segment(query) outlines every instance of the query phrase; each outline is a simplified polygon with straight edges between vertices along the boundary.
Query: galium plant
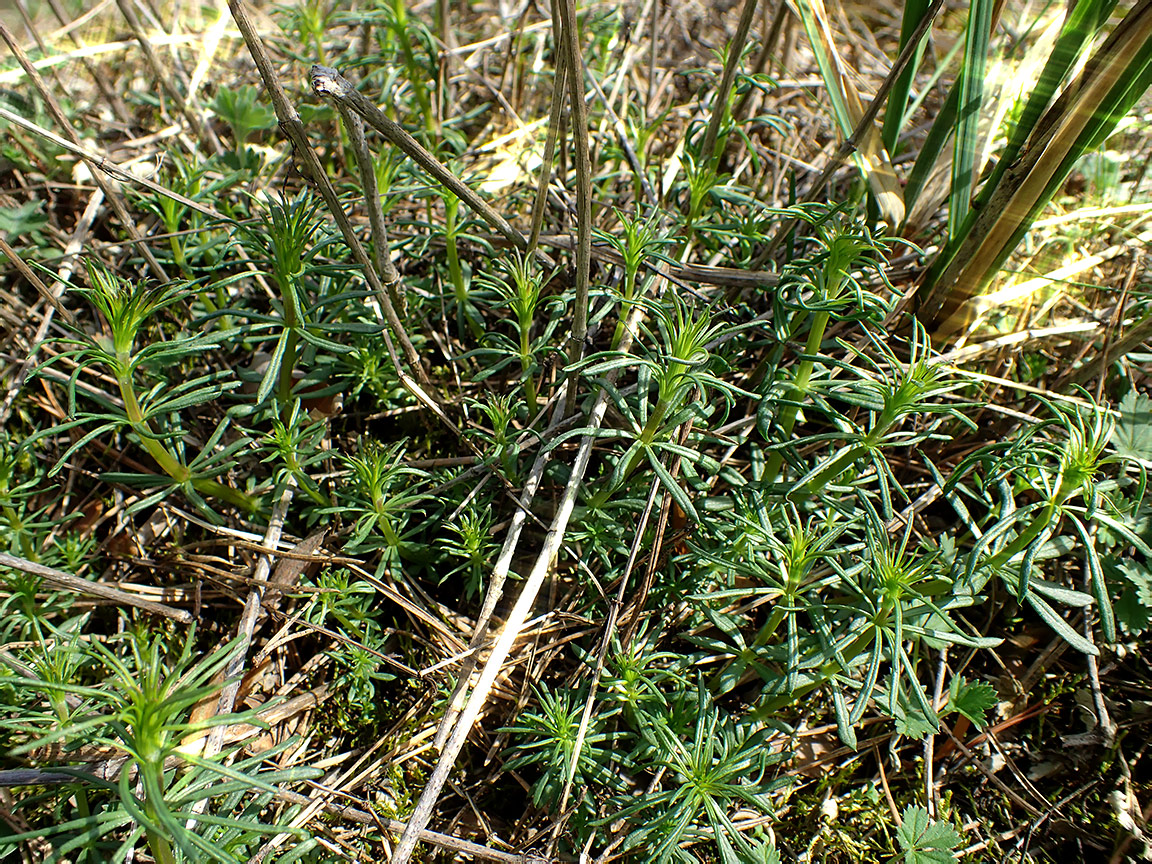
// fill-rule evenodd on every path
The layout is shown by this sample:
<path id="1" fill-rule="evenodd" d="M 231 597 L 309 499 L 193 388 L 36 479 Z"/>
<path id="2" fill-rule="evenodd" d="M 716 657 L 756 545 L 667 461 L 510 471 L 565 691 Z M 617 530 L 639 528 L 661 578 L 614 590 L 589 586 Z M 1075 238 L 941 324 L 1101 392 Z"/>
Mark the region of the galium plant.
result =
<path id="1" fill-rule="evenodd" d="M 154 255 L 184 281 L 156 287 L 105 269 L 88 277 L 100 332 L 77 331 L 68 390 L 87 414 L 36 426 L 37 402 L 23 394 L 0 445 L 0 544 L 28 559 L 87 576 L 134 564 L 117 551 L 125 534 L 140 542 L 150 581 L 180 571 L 217 577 L 200 546 L 231 559 L 232 574 L 249 573 L 248 537 L 324 542 L 298 590 L 273 589 L 285 685 L 321 681 L 328 700 L 312 713 L 325 749 L 375 739 L 398 755 L 440 718 L 417 678 L 445 691 L 461 657 L 457 636 L 492 611 L 498 619 L 525 583 L 548 588 L 533 600 L 546 613 L 529 663 L 503 666 L 525 703 L 490 702 L 482 715 L 509 749 L 492 756 L 521 774 L 535 807 L 509 830 L 523 841 L 545 820 L 557 841 L 547 855 L 638 856 L 660 861 L 778 862 L 768 826 L 802 812 L 813 794 L 804 787 L 783 807 L 777 774 L 802 725 L 834 724 L 845 743 L 863 749 L 861 727 L 891 736 L 891 753 L 926 740 L 945 716 L 986 722 L 997 695 L 983 679 L 990 636 L 1037 616 L 1083 652 L 1104 650 L 1089 633 L 1133 635 L 1148 627 L 1151 581 L 1141 460 L 1151 458 L 1131 422 L 1111 428 L 1104 405 L 1065 409 L 959 460 L 969 450 L 970 402 L 989 399 L 934 355 L 927 330 L 892 313 L 903 283 L 888 234 L 931 238 L 930 223 L 892 218 L 891 200 L 855 207 L 863 183 L 832 196 L 851 200 L 829 207 L 804 164 L 827 132 L 814 121 L 803 131 L 769 115 L 747 120 L 731 82 L 766 83 L 751 57 L 771 64 L 790 52 L 733 39 L 719 51 L 725 84 L 709 68 L 664 88 L 658 51 L 662 19 L 633 31 L 627 6 L 582 9 L 576 41 L 587 65 L 561 73 L 554 78 L 556 133 L 562 120 L 565 73 L 585 85 L 616 77 L 619 50 L 652 38 L 647 99 L 618 75 L 608 98 L 589 102 L 596 170 L 566 170 L 541 198 L 538 254 L 496 251 L 487 228 L 395 152 L 376 154 L 375 167 L 406 289 L 405 333 L 427 365 L 392 366 L 361 275 L 289 161 L 311 154 L 271 146 L 256 159 L 246 140 L 272 128 L 254 90 L 217 78 L 211 106 L 231 153 L 173 143 L 162 182 L 231 222 L 165 197 L 142 201 L 166 236 L 120 246 Z M 198 757 L 192 739 L 214 721 L 191 721 L 189 698 L 212 701 L 222 653 L 203 666 L 168 647 L 188 634 L 48 589 L 34 573 L 0 573 L 5 643 L 32 642 L 0 685 L 21 754 L 40 759 L 32 739 L 61 745 L 65 785 L 31 793 L 18 804 L 32 826 L 19 836 L 52 839 L 57 860 L 250 860 L 289 819 L 256 756 Z M 560 56 L 555 29 L 530 5 L 513 30 L 481 4 L 442 20 L 435 38 L 398 0 L 338 14 L 328 2 L 304 2 L 274 13 L 286 23 L 274 54 L 354 68 L 359 87 L 462 176 L 475 175 L 493 91 L 520 117 L 541 116 L 548 83 L 528 77 Z M 974 210 L 1028 219 L 1064 166 L 1035 167 L 1038 153 L 1065 151 L 1070 133 L 1050 143 L 1017 133 L 1071 117 L 1046 80 L 1026 104 L 1013 107 L 1002 168 L 979 191 L 973 137 L 1008 127 L 963 111 L 980 100 L 984 36 L 995 37 L 993 3 L 972 8 L 963 75 L 903 189 L 905 205 L 927 200 L 927 170 L 955 139 L 950 228 L 928 282 L 980 281 L 944 268 L 969 262 L 983 275 L 1012 225 L 970 260 L 963 238 L 985 228 Z M 865 803 L 867 842 L 845 842 L 851 861 L 903 855 L 905 862 L 954 859 L 959 836 L 913 801 L 910 772 L 893 773 L 891 810 L 869 782 L 826 777 L 819 790 Z M 308 179 L 339 188 L 342 206 L 362 226 L 331 108 L 312 105 L 282 82 L 305 121 L 323 172 Z M 861 141 L 874 199 L 881 155 L 918 145 L 912 92 L 938 91 L 926 76 L 903 75 L 892 92 L 879 146 Z M 1140 42 L 1125 34 L 1082 77 L 1088 91 L 1109 97 L 1108 117 L 1147 79 Z M 830 83 L 837 132 L 846 135 L 860 115 L 819 3 L 796 3 Z M 1056 50 L 1064 81 L 1109 24 L 1110 4 L 1075 3 Z M 100 476 L 147 490 L 125 509 L 85 472 L 114 436 L 150 468 Z M 595 237 L 591 293 L 539 265 L 544 253 L 565 266 L 553 232 Z M 57 211 L 30 200 L 5 223 L 43 254 L 64 226 Z M 94 742 L 132 754 L 114 781 L 81 776 L 80 755 Z M 62 497 L 35 464 L 36 447 L 52 437 L 66 453 L 54 476 L 85 455 Z M 456 774 L 483 814 L 487 796 L 521 795 L 509 774 Z M 596 298 L 583 344 L 588 358 L 563 371 L 568 332 L 585 332 L 570 319 L 589 292 Z M 60 154 L 0 144 L 14 162 L 59 177 Z M 509 186 L 497 209 L 526 226 L 531 184 Z M 498 598 L 529 545 L 555 555 Z M 1122 56 L 1136 59 L 1114 99 L 1094 76 Z M 129 97 L 140 123 L 162 118 L 171 102 L 150 92 Z M 576 187 L 598 203 L 577 221 L 550 205 Z M 474 87 L 488 51 L 509 51 L 496 86 Z M 206 592 L 204 615 L 232 617 L 228 587 Z M 544 428 L 562 380 L 575 386 L 567 416 Z M 409 749 L 387 769 L 388 779 L 423 780 Z M 930 4 L 907 3 L 900 41 L 908 43 Z M 543 534 L 545 516 L 579 500 L 563 530 Z M 342 393 L 343 414 L 308 410 L 314 399 Z M 177 491 L 218 524 L 160 501 Z M 536 153 L 535 125 L 516 133 Z"/>
<path id="2" fill-rule="evenodd" d="M 741 724 L 721 714 L 702 682 L 698 680 L 688 728 L 680 729 L 650 714 L 651 725 L 642 729 L 643 750 L 650 754 L 653 766 L 664 767 L 672 776 L 671 788 L 654 794 L 616 798 L 619 809 L 612 818 L 625 818 L 640 826 L 625 837 L 624 848 L 634 848 L 642 844 L 649 859 L 658 862 L 691 862 L 699 859 L 680 847 L 685 841 L 707 836 L 702 829 L 706 825 L 719 860 L 728 864 L 758 859 L 758 852 L 732 822 L 732 807 L 746 806 L 762 813 L 769 805 L 770 794 L 786 785 L 786 781 L 768 779 L 769 767 L 780 758 L 765 745 L 769 729 L 755 724 Z"/>
<path id="3" fill-rule="evenodd" d="M 53 746 L 66 756 L 82 744 L 126 755 L 113 778 L 98 777 L 77 767 L 67 771 L 78 781 L 64 788 L 75 798 L 50 792 L 60 810 L 55 824 L 0 838 L 0 844 L 8 845 L 36 838 L 51 839 L 55 845 L 50 860 L 101 860 L 105 855 L 126 856 L 142 838 L 156 861 L 171 864 L 181 860 L 235 861 L 273 833 L 288 831 L 304 841 L 304 832 L 277 825 L 262 825 L 243 799 L 256 797 L 265 808 L 277 791 L 277 784 L 316 776 L 311 769 L 264 770 L 261 758 L 243 758 L 229 765 L 224 754 L 202 758 L 195 743 L 213 725 L 258 722 L 251 713 L 217 715 L 205 720 L 190 720 L 192 706 L 216 695 L 223 684 L 217 678 L 234 653 L 235 645 L 225 646 L 197 660 L 193 655 L 196 639 L 186 638 L 181 655 L 169 659 L 162 635 L 127 634 L 125 657 L 97 641 L 75 641 L 78 622 L 72 621 L 47 636 L 55 643 L 30 665 L 30 675 L 7 681 L 44 698 L 43 707 L 30 705 L 17 716 L 4 719 L 4 726 L 21 741 L 11 752 L 31 757 Z M 103 687 L 81 686 L 74 678 L 84 664 L 102 664 L 111 674 Z M 24 801 L 23 806 L 38 806 L 40 795 Z"/>
<path id="4" fill-rule="evenodd" d="M 1002 497 L 1000 518 L 982 533 L 966 563 L 965 578 L 979 591 L 995 574 L 1001 577 L 1021 602 L 1026 602 L 1068 642 L 1088 654 L 1098 651 L 1083 635 L 1076 633 L 1050 605 L 1049 600 L 1084 607 L 1094 598 L 1106 641 L 1116 641 L 1115 618 L 1095 538 L 1100 527 L 1142 550 L 1149 546 L 1124 520 L 1115 517 L 1125 510 L 1102 498 L 1101 472 L 1110 457 L 1105 453 L 1114 436 L 1114 423 L 1107 413 L 1096 407 L 1047 405 L 1054 418 L 1033 428 L 987 466 L 990 481 L 996 483 Z M 1090 577 L 1092 598 L 1033 577 L 1037 561 L 1063 530 L 1071 529 L 1075 544 L 1083 550 L 1085 571 Z M 974 458 L 982 461 L 989 454 L 975 454 Z"/>
<path id="5" fill-rule="evenodd" d="M 563 310 L 563 301 L 559 298 L 543 299 L 543 283 L 535 261 L 515 252 L 510 257 L 501 259 L 495 270 L 482 272 L 475 280 L 478 288 L 490 289 L 499 299 L 493 309 L 507 309 L 514 336 L 510 338 L 502 333 L 491 331 L 484 336 L 485 346 L 467 355 L 483 361 L 483 370 L 475 377 L 481 381 L 503 372 L 513 362 L 519 366 L 524 398 L 530 418 L 536 413 L 538 400 L 538 380 L 545 356 L 550 353 Z M 539 309 L 543 306 L 548 311 L 547 319 L 540 323 Z"/>
<path id="6" fill-rule="evenodd" d="M 604 486 L 592 500 L 590 507 L 599 508 L 644 464 L 652 467 L 663 486 L 687 514 L 698 521 L 695 505 L 661 460 L 664 455 L 708 463 L 705 455 L 676 441 L 676 430 L 690 419 L 706 416 L 713 412 L 710 401 L 714 395 L 725 401 L 733 401 L 742 391 L 731 382 L 719 377 L 713 369 L 718 363 L 707 346 L 731 329 L 725 321 L 715 319 L 709 310 L 693 310 L 687 301 L 672 292 L 663 304 L 650 303 L 656 323 L 659 344 L 649 356 L 635 357 L 614 352 L 590 357 L 581 365 L 585 376 L 600 376 L 615 369 L 637 367 L 636 399 L 632 401 L 614 387 L 608 388 L 615 406 L 627 421 L 627 427 L 617 432 L 604 432 L 603 436 L 630 440 L 629 446 L 617 460 Z"/>
<path id="7" fill-rule="evenodd" d="M 411 519 L 422 512 L 419 505 L 425 496 L 414 488 L 427 477 L 426 472 L 403 465 L 404 442 L 387 447 L 365 437 L 360 443 L 358 455 L 342 455 L 341 459 L 350 470 L 347 490 L 340 505 L 324 508 L 321 513 L 354 517 L 352 535 L 345 548 L 351 553 L 360 550 L 387 549 L 392 554 L 399 554 L 405 544 L 406 529 Z"/>
<path id="8" fill-rule="evenodd" d="M 68 385 L 69 407 L 75 413 L 77 380 L 84 368 L 101 365 L 111 374 L 119 393 L 119 403 L 108 401 L 104 411 L 79 413 L 76 419 L 54 430 L 93 426 L 67 449 L 51 473 L 59 471 L 71 454 L 101 437 L 126 428 L 157 465 L 162 475 L 112 475 L 113 479 L 162 489 L 137 502 L 136 510 L 149 505 L 177 489 L 210 513 L 204 495 L 251 513 L 259 507 L 259 500 L 216 479 L 230 469 L 234 455 L 248 444 L 242 437 L 220 447 L 230 420 L 222 419 L 199 453 L 190 460 L 185 455 L 180 413 L 217 399 L 239 384 L 222 374 L 208 373 L 174 385 L 160 377 L 160 370 L 176 367 L 186 359 L 218 345 L 214 338 L 202 333 L 183 334 L 169 340 L 151 340 L 149 330 L 159 313 L 184 301 L 190 292 L 183 282 L 155 287 L 123 279 L 93 261 L 88 264 L 89 287 L 78 290 L 101 314 L 103 333 L 94 337 L 81 332 L 72 342 L 76 347 L 65 355 L 77 365 Z"/>
<path id="9" fill-rule="evenodd" d="M 554 692 L 544 689 L 537 694 L 538 708 L 521 714 L 516 724 L 504 730 L 522 737 L 523 744 L 508 765 L 509 770 L 517 770 L 537 764 L 542 772 L 531 790 L 535 806 L 555 805 L 560 802 L 574 756 L 583 702 L 579 693 L 565 689 Z M 591 782 L 606 788 L 619 787 L 618 772 L 622 765 L 613 745 L 620 736 L 602 731 L 602 727 L 613 717 L 611 711 L 598 714 L 592 729 L 585 735 L 576 768 L 576 780 L 582 784 Z"/>
<path id="10" fill-rule="evenodd" d="M 464 596 L 473 596 L 482 590 L 488 562 L 492 559 L 496 546 L 491 537 L 491 519 L 488 509 L 470 505 L 445 526 L 452 535 L 444 544 L 445 552 L 461 562 L 441 578 L 441 582 L 459 574 L 464 574 Z"/>
<path id="11" fill-rule="evenodd" d="M 610 345 L 610 350 L 617 350 L 624 335 L 625 323 L 647 280 L 640 277 L 650 258 L 658 254 L 662 248 L 669 245 L 671 241 L 660 236 L 659 217 L 652 213 L 646 218 L 630 217 L 617 209 L 615 213 L 619 226 L 619 233 L 602 234 L 602 239 L 620 254 L 623 264 L 623 275 L 618 287 L 620 300 L 617 310 L 617 324 Z"/>

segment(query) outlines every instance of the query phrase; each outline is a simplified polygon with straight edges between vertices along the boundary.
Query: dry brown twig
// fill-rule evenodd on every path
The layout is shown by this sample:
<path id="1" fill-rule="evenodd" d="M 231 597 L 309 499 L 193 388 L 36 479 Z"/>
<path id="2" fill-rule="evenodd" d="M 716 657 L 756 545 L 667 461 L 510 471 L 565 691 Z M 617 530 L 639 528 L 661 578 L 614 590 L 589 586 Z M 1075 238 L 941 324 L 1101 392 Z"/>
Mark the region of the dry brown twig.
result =
<path id="1" fill-rule="evenodd" d="M 591 457 L 592 448 L 608 407 L 609 397 L 606 387 L 600 389 L 586 423 L 589 433 L 582 437 L 560 503 L 532 568 L 524 582 L 519 596 L 486 662 L 478 682 L 445 744 L 440 757 L 410 818 L 409 824 L 393 854 L 392 864 L 407 864 L 419 840 L 419 831 L 427 825 L 442 789 L 513 644 L 525 625 L 545 578 L 551 571 L 560 547 Z M 630 314 L 624 337 L 619 347 L 621 353 L 630 350 L 635 329 L 642 314 L 642 307 L 636 307 Z M 616 368 L 605 376 L 612 382 L 620 370 Z"/>
<path id="2" fill-rule="evenodd" d="M 426 372 L 387 291 L 363 247 L 308 139 L 298 113 L 288 98 L 259 34 L 251 22 L 244 0 L 229 0 L 229 8 L 263 80 L 282 130 L 292 143 L 296 155 L 303 163 L 305 176 L 315 185 L 337 225 L 353 257 L 377 297 L 389 326 L 399 342 L 408 363 L 423 386 L 431 385 Z M 390 337 L 386 330 L 383 335 L 386 349 L 397 373 L 410 389 L 421 390 L 401 366 Z M 431 398 L 423 394 L 431 403 Z"/>
<path id="3" fill-rule="evenodd" d="M 253 577 L 253 582 L 237 630 L 238 645 L 225 670 L 224 677 L 227 682 L 218 699 L 217 715 L 229 714 L 233 709 L 240 686 L 240 673 L 245 666 L 255 630 L 256 621 L 260 613 L 264 589 L 271 570 L 272 555 L 264 554 L 258 560 Z M 273 509 L 263 541 L 265 547 L 273 548 L 277 546 L 295 486 L 294 480 L 290 475 Z M 209 758 L 220 752 L 228 727 L 222 724 L 214 727 L 209 734 L 204 750 L 204 757 Z"/>
<path id="4" fill-rule="evenodd" d="M 0 37 L 5 41 L 48 108 L 54 120 L 72 144 L 80 148 L 79 137 L 69 122 L 57 100 L 10 31 L 0 22 Z M 143 238 L 120 194 L 95 170 L 92 177 L 98 184 L 131 238 L 138 244 L 141 254 L 154 274 L 163 282 L 168 282 L 168 277 L 164 269 L 143 242 Z M 94 168 L 100 167 L 85 156 L 85 160 Z M 12 113 L 5 111 L 0 116 L 7 118 Z"/>
<path id="5" fill-rule="evenodd" d="M 60 570 L 0 552 L 0 567 L 7 567 L 39 577 L 48 583 L 70 592 L 90 595 L 122 605 L 134 607 L 170 618 L 181 623 L 192 623 L 193 617 L 189 612 L 149 600 L 102 583 L 79 578 Z"/>
<path id="6" fill-rule="evenodd" d="M 319 95 L 357 114 L 376 130 L 391 144 L 397 147 L 414 161 L 436 181 L 445 187 L 518 248 L 527 250 L 527 239 L 474 191 L 442 164 L 404 129 L 385 115 L 374 103 L 361 93 L 334 68 L 314 64 L 311 73 L 312 88 Z M 554 266 L 554 262 L 545 255 L 541 261 L 548 266 Z"/>

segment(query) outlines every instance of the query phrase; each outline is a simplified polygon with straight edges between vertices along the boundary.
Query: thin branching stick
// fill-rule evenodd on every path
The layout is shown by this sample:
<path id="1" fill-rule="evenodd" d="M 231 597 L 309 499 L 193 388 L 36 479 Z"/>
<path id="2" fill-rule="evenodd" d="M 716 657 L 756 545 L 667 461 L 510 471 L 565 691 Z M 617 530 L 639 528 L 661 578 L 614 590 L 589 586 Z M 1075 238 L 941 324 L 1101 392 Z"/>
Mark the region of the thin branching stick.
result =
<path id="1" fill-rule="evenodd" d="M 382 135 L 387 141 L 397 147 L 414 161 L 436 181 L 447 188 L 519 249 L 526 250 L 528 245 L 526 238 L 476 193 L 441 163 L 401 126 L 386 116 L 374 103 L 361 93 L 335 69 L 315 64 L 311 71 L 311 84 L 316 93 L 355 112 Z M 550 258 L 543 262 L 554 267 Z"/>
<path id="2" fill-rule="evenodd" d="M 567 71 L 564 55 L 559 55 L 557 63 L 551 100 L 549 123 L 535 199 L 533 204 L 531 229 L 527 248 L 530 253 L 534 253 L 538 246 L 547 204 L 547 193 L 551 178 L 553 161 L 562 121 L 562 113 Z"/>
<path id="3" fill-rule="evenodd" d="M 577 192 L 577 242 L 575 266 L 575 289 L 570 360 L 575 365 L 581 358 L 587 331 L 592 230 L 591 205 L 591 183 L 592 169 L 590 156 L 587 113 L 584 97 L 584 65 L 579 43 L 579 33 L 574 0 L 555 0 L 554 11 L 558 8 L 560 20 L 560 53 L 564 54 L 568 81 L 572 136 L 574 145 Z M 570 414 L 576 406 L 578 373 L 574 371 L 569 375 L 566 410 Z"/>
<path id="4" fill-rule="evenodd" d="M 40 577 L 47 583 L 77 594 L 84 594 L 96 597 L 121 605 L 131 606 L 184 623 L 192 623 L 193 617 L 188 611 L 165 605 L 113 587 L 102 583 L 80 578 L 60 570 L 0 552 L 0 567 L 6 567 Z"/>
<path id="5" fill-rule="evenodd" d="M 445 783 L 466 740 L 515 641 L 523 629 L 546 577 L 551 571 L 563 540 L 600 426 L 607 410 L 609 399 L 608 389 L 601 387 L 587 422 L 588 433 L 582 437 L 562 498 L 533 567 L 484 667 L 479 680 L 450 736 L 410 818 L 409 824 L 393 854 L 390 864 L 407 864 L 419 840 L 419 831 L 426 827 Z M 619 350 L 626 352 L 630 349 L 633 334 L 644 309 L 638 305 L 630 314 Z M 606 375 L 611 384 L 621 371 L 617 368 Z"/>
<path id="6" fill-rule="evenodd" d="M 229 8 L 253 58 L 270 97 L 281 128 L 293 145 L 296 156 L 303 161 L 307 177 L 314 182 L 343 236 L 355 260 L 378 299 L 389 326 L 400 343 L 406 359 L 423 385 L 431 386 L 427 374 L 398 314 L 381 280 L 357 236 L 326 174 L 310 144 L 297 111 L 288 99 L 261 39 L 249 18 L 244 0 L 229 0 Z M 386 349 L 395 369 L 405 378 L 390 338 L 385 330 L 383 335 Z"/>
<path id="7" fill-rule="evenodd" d="M 43 100 L 54 120 L 74 146 L 80 149 L 80 139 L 68 120 L 58 102 L 22 48 L 8 29 L 0 22 L 0 37 L 5 41 Z M 113 208 L 129 236 L 137 245 L 143 257 L 154 275 L 163 282 L 169 281 L 166 271 L 150 251 L 118 191 L 96 170 L 91 175 Z M 99 167 L 82 155 L 91 167 Z M 10 112 L 4 111 L 2 116 L 6 119 Z"/>
<path id="8" fill-rule="evenodd" d="M 512 516 L 501 552 L 493 568 L 485 598 L 469 644 L 468 653 L 462 660 L 458 673 L 457 683 L 436 733 L 434 741 L 436 748 L 442 749 L 463 707 L 468 684 L 479 658 L 480 650 L 487 638 L 489 625 L 501 596 L 521 534 L 546 469 L 553 456 L 547 448 L 541 448 L 527 477 L 516 509 Z M 553 428 L 563 415 L 563 401 L 558 401 L 554 417 Z"/>

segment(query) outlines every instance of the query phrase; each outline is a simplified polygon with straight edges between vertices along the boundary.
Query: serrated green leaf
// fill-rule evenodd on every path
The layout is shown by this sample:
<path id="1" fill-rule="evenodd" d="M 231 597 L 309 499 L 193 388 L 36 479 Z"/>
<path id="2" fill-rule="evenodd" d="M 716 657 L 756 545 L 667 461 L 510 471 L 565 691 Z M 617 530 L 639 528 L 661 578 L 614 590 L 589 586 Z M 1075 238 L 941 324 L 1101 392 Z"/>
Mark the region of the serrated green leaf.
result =
<path id="1" fill-rule="evenodd" d="M 769 841 L 765 840 L 758 846 L 753 849 L 753 855 L 752 859 L 753 864 L 781 864 L 781 859 L 778 851 Z"/>
<path id="2" fill-rule="evenodd" d="M 962 838 L 949 824 L 942 822 L 933 822 L 924 807 L 908 805 L 902 813 L 902 823 L 897 830 L 898 841 L 904 854 L 904 864 L 947 864 L 957 859 L 952 850 L 961 843 Z"/>
<path id="3" fill-rule="evenodd" d="M 1152 460 L 1152 399 L 1133 390 L 1124 397 L 1119 406 L 1120 418 L 1112 432 L 1111 443 L 1119 457 Z"/>
<path id="4" fill-rule="evenodd" d="M 919 706 L 906 701 L 902 697 L 901 704 L 897 704 L 894 718 L 898 734 L 914 740 L 922 740 L 929 734 L 934 733 L 937 729 L 937 724 L 927 717 Z"/>
<path id="5" fill-rule="evenodd" d="M 1132 586 L 1136 599 L 1144 606 L 1152 609 L 1152 573 L 1146 566 L 1131 560 L 1118 562 L 1115 566 L 1120 575 Z"/>
<path id="6" fill-rule="evenodd" d="M 1118 622 L 1123 631 L 1130 635 L 1139 635 L 1148 629 L 1152 618 L 1149 608 L 1140 602 L 1134 589 L 1126 588 L 1112 605 Z"/>
<path id="7" fill-rule="evenodd" d="M 997 704 L 998 698 L 995 688 L 985 682 L 969 682 L 959 675 L 952 678 L 950 685 L 949 708 L 956 711 L 966 717 L 978 728 L 983 728 L 987 722 L 985 712 Z"/>

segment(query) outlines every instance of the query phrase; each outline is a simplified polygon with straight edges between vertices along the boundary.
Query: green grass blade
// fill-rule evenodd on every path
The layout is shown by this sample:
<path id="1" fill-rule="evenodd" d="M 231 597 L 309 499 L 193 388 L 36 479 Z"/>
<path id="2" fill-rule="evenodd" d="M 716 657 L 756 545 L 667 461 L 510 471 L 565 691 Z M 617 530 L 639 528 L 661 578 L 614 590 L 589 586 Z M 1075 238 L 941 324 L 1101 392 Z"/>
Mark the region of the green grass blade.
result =
<path id="1" fill-rule="evenodd" d="M 882 139 L 885 150 L 891 155 L 895 155 L 898 137 L 905 124 L 905 110 L 907 106 L 912 83 L 920 63 L 923 52 L 923 43 L 920 44 L 914 57 L 895 82 L 890 92 L 882 129 Z M 929 0 L 909 0 L 904 7 L 901 29 L 900 50 L 904 48 L 929 8 Z"/>
<path id="2" fill-rule="evenodd" d="M 985 92 L 985 83 L 993 7 L 991 0 L 974 0 L 969 11 L 963 67 L 959 83 L 958 112 L 956 119 L 949 216 L 949 240 L 955 240 L 969 212 L 975 179 L 974 174 L 980 122 Z"/>

